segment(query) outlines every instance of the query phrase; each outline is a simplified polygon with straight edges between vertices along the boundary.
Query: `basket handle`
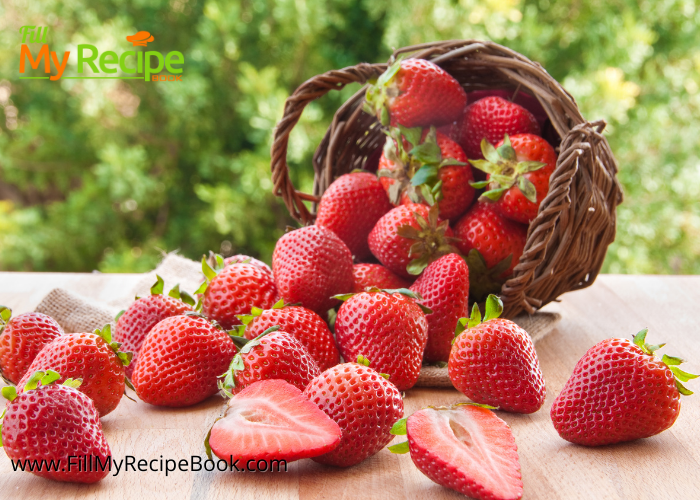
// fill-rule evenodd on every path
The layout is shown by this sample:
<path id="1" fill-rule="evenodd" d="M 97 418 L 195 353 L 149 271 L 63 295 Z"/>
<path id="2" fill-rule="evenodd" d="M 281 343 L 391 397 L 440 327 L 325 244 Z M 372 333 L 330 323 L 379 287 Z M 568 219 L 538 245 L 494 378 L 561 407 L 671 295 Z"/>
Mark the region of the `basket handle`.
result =
<path id="1" fill-rule="evenodd" d="M 273 185 L 273 194 L 282 197 L 291 215 L 298 221 L 304 224 L 312 223 L 313 217 L 302 201 L 319 202 L 318 197 L 301 192 L 295 189 L 289 176 L 289 168 L 287 162 L 287 156 L 289 136 L 292 130 L 299 120 L 306 106 L 311 102 L 323 96 L 332 90 L 340 90 L 350 83 L 365 83 L 371 79 L 376 78 L 387 69 L 387 63 L 377 64 L 362 63 L 357 65 L 327 72 L 309 79 L 304 83 L 286 100 L 283 117 L 276 126 L 273 132 L 273 143 L 271 149 L 271 174 Z"/>

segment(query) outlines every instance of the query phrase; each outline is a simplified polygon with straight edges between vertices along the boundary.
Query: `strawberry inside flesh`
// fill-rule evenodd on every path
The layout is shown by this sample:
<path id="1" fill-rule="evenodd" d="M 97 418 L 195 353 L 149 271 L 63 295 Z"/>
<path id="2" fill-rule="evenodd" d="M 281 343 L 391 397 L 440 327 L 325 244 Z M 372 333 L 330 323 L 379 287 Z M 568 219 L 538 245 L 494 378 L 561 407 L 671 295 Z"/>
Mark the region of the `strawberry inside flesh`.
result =
<path id="1" fill-rule="evenodd" d="M 467 405 L 446 409 L 424 409 L 413 414 L 406 423 L 411 456 L 417 467 L 433 481 L 474 498 L 511 500 L 521 498 L 523 490 L 516 444 L 511 431 L 507 424 L 488 409 Z"/>
<path id="2" fill-rule="evenodd" d="M 333 450 L 340 443 L 341 433 L 339 426 L 295 387 L 283 380 L 269 379 L 251 385 L 230 399 L 224 417 L 217 421 L 212 428 L 209 443 L 215 455 L 224 460 L 239 460 L 239 467 L 248 467 L 248 460 L 284 460 L 288 462 L 317 456 Z M 256 467 L 252 463 L 250 468 Z"/>

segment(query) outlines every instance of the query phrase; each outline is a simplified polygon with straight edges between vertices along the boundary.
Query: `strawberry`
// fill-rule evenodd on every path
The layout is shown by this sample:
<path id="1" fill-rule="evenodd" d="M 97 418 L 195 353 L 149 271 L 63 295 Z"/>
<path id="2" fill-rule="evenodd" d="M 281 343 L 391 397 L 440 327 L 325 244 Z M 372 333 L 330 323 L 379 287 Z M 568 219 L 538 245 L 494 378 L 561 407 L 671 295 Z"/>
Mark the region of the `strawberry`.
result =
<path id="1" fill-rule="evenodd" d="M 411 459 L 418 469 L 434 482 L 473 498 L 483 500 L 519 500 L 524 492 L 516 443 L 508 425 L 487 407 L 466 403 L 448 407 L 429 407 L 416 412 L 406 419 L 399 420 L 392 429 L 392 434 L 407 435 L 408 441 L 389 447 L 390 452 L 399 453 L 410 452 Z"/>
<path id="2" fill-rule="evenodd" d="M 437 65 L 427 60 L 411 58 L 393 62 L 373 85 L 369 85 L 366 95 L 365 111 L 376 116 L 383 125 L 414 127 L 446 124 L 457 120 L 461 115 L 467 103 L 466 94 L 458 81 Z"/>
<path id="3" fill-rule="evenodd" d="M 496 210 L 492 203 L 477 203 L 456 223 L 454 230 L 454 234 L 457 239 L 455 245 L 467 258 L 470 274 L 470 293 L 472 300 L 483 301 L 489 293 L 498 293 L 506 279 L 511 276 L 514 268 L 518 263 L 526 242 L 527 234 L 527 227 L 509 220 L 500 215 Z"/>
<path id="4" fill-rule="evenodd" d="M 488 191 L 482 194 L 480 199 L 493 201 L 498 211 L 504 216 L 517 222 L 528 223 L 537 216 L 539 206 L 547 194 L 549 187 L 549 179 L 556 166 L 557 156 L 552 146 L 539 136 L 531 134 L 519 134 L 511 137 L 507 136 L 494 148 L 485 138 L 481 145 L 485 160 L 469 160 L 473 166 L 487 173 L 487 180 L 471 184 L 477 188 L 488 187 Z"/>
<path id="5" fill-rule="evenodd" d="M 355 172 L 339 176 L 322 195 L 315 224 L 324 227 L 334 232 L 347 246 L 356 259 L 362 260 L 367 258 L 371 255 L 367 242 L 367 237 L 378 220 L 392 208 L 382 186 L 376 176 L 367 172 Z"/>
<path id="6" fill-rule="evenodd" d="M 444 362 L 448 361 L 457 321 L 468 313 L 469 271 L 467 264 L 461 257 L 455 254 L 448 254 L 431 263 L 417 280 L 409 289 L 423 297 L 421 303 L 431 309 L 432 313 L 425 315 L 428 322 L 428 339 L 424 353 L 423 359 L 425 363 Z"/>
<path id="7" fill-rule="evenodd" d="M 243 315 L 239 316 L 244 325 L 240 327 L 245 338 L 251 340 L 258 336 L 266 330 L 274 326 L 279 326 L 283 331 L 297 339 L 306 349 L 321 371 L 331 367 L 339 363 L 339 353 L 333 336 L 327 325 L 319 315 L 309 309 L 300 306 L 286 305 L 282 299 L 270 309 L 266 310 L 253 308 L 250 315 Z"/>
<path id="8" fill-rule="evenodd" d="M 203 257 L 201 266 L 206 280 L 195 293 L 203 293 L 202 304 L 202 311 L 206 317 L 220 324 L 224 329 L 229 330 L 236 326 L 241 324 L 236 315 L 245 314 L 253 307 L 270 308 L 278 301 L 278 292 L 273 276 L 263 269 L 248 263 L 243 263 L 225 266 L 221 269 L 214 270 Z M 220 262 L 221 257 L 217 256 Z"/>
<path id="9" fill-rule="evenodd" d="M 315 404 L 340 426 L 342 433 L 341 441 L 335 450 L 312 459 L 317 462 L 341 467 L 348 467 L 359 463 L 378 452 L 392 440 L 390 431 L 395 422 L 403 416 L 403 401 L 397 388 L 373 369 L 368 367 L 368 362 L 363 358 L 362 363 L 346 363 L 335 366 L 323 372 L 310 382 L 304 391 L 304 395 Z"/>
<path id="10" fill-rule="evenodd" d="M 227 333 L 216 327 L 202 317 L 191 315 L 171 316 L 161 321 L 150 331 L 142 345 L 137 363 L 133 373 L 132 382 L 139 397 L 145 402 L 158 406 L 179 407 L 190 406 L 203 401 L 217 392 L 217 377 L 226 371 L 237 350 L 235 345 Z"/>
<path id="11" fill-rule="evenodd" d="M 447 221 L 439 221 L 438 216 L 438 209 L 436 205 L 430 208 L 420 204 L 409 204 L 394 208 L 379 220 L 370 234 L 368 240 L 370 249 L 375 257 L 387 268 L 399 276 L 405 278 L 420 274 L 428 264 L 443 255 L 454 252 L 455 248 L 451 244 L 454 239 Z"/>
<path id="12" fill-rule="evenodd" d="M 281 296 L 287 303 L 297 303 L 322 315 L 337 304 L 337 301 L 331 298 L 335 294 L 348 292 L 353 289 L 354 281 L 352 270 L 352 254 L 344 242 L 329 229 L 317 225 L 305 227 L 288 232 L 279 239 L 273 253 L 273 269 L 275 280 Z"/>
<path id="13" fill-rule="evenodd" d="M 423 309 L 412 300 L 421 298 L 408 290 L 395 291 L 384 291 L 378 290 L 341 296 L 344 301 L 338 312 L 335 323 L 336 338 L 343 359 L 354 359 L 361 355 L 369 357 L 378 371 L 389 375 L 389 380 L 401 391 L 410 389 L 417 381 L 428 336 L 428 325 Z"/>
<path id="14" fill-rule="evenodd" d="M 539 135 L 540 127 L 535 117 L 527 110 L 519 105 L 497 96 L 482 98 L 469 105 L 465 110 L 458 141 L 469 159 L 479 159 L 483 158 L 482 154 L 481 143 L 484 138 L 491 143 L 495 143 L 503 138 L 505 134 L 512 135 L 516 134 L 527 133 Z"/>
<path id="15" fill-rule="evenodd" d="M 33 360 L 45 345 L 64 333 L 60 325 L 51 317 L 41 313 L 27 313 L 11 318 L 12 311 L 4 306 L 0 306 L 0 375 L 9 383 L 16 384 L 22 379 Z"/>
<path id="16" fill-rule="evenodd" d="M 14 387 L 3 387 L 2 394 L 9 402 L 3 412 L 0 446 L 3 446 L 9 459 L 15 463 L 22 462 L 28 467 L 31 462 L 36 461 L 42 464 L 31 472 L 37 476 L 61 482 L 95 483 L 109 474 L 111 452 L 102 430 L 99 414 L 92 400 L 78 389 L 81 380 L 67 379 L 60 386 L 54 383 L 62 377 L 56 371 L 35 371 L 28 377 L 22 393 L 18 395 Z"/>
<path id="17" fill-rule="evenodd" d="M 486 299 L 486 313 L 483 324 L 478 306 L 475 302 L 470 320 L 462 318 L 457 325 L 456 338 L 449 357 L 448 373 L 454 387 L 475 402 L 496 406 L 505 411 L 520 413 L 534 413 L 543 405 L 546 394 L 545 384 L 532 339 L 526 331 L 510 320 L 498 318 L 504 309 L 501 300 L 493 294 Z"/>
<path id="18" fill-rule="evenodd" d="M 514 96 L 513 90 L 493 89 L 486 90 L 476 90 L 467 93 L 468 102 L 474 103 L 486 97 L 496 96 L 507 100 L 524 108 L 532 114 L 537 121 L 540 128 L 544 126 L 545 121 L 549 118 L 546 112 L 538 100 L 533 96 L 522 91 L 518 91 Z"/>
<path id="19" fill-rule="evenodd" d="M 149 331 L 159 322 L 167 317 L 185 314 L 188 311 L 193 311 L 194 299 L 185 292 L 180 292 L 178 285 L 171 290 L 168 296 L 162 295 L 164 284 L 163 279 L 157 275 L 157 281 L 151 288 L 151 295 L 139 298 L 124 311 L 117 316 L 113 336 L 114 340 L 120 343 L 124 349 L 133 353 L 133 360 L 126 369 L 126 375 L 130 378 L 133 372 L 141 345 Z"/>
<path id="20" fill-rule="evenodd" d="M 355 280 L 354 293 L 358 293 L 363 291 L 368 287 L 374 287 L 382 289 L 391 289 L 408 288 L 411 283 L 398 276 L 382 265 L 376 264 L 355 264 L 353 267 L 354 278 Z"/>
<path id="21" fill-rule="evenodd" d="M 252 340 L 239 337 L 234 337 L 234 342 L 241 346 L 240 352 L 234 356 L 225 374 L 223 381 L 219 381 L 219 388 L 227 395 L 235 394 L 254 383 L 261 380 L 270 379 L 282 379 L 298 388 L 302 391 L 310 381 L 320 373 L 319 367 L 301 342 L 291 334 L 281 330 L 279 326 L 274 326 L 264 331 Z"/>
<path id="22" fill-rule="evenodd" d="M 205 445 L 220 459 L 230 461 L 240 460 L 242 466 L 252 468 L 257 467 L 257 461 L 283 460 L 287 462 L 314 457 L 332 451 L 340 443 L 342 434 L 339 426 L 313 403 L 306 398 L 299 389 L 283 380 L 274 379 L 255 382 L 228 400 L 224 415 L 214 423 Z"/>
<path id="23" fill-rule="evenodd" d="M 120 344 L 112 340 L 111 329 L 109 323 L 101 330 L 97 329 L 94 333 L 80 333 L 60 335 L 51 342 L 45 345 L 32 362 L 24 376 L 16 386 L 25 387 L 31 374 L 37 371 L 53 370 L 61 374 L 60 384 L 69 378 L 84 380 L 79 390 L 91 398 L 101 417 L 107 415 L 117 407 L 125 390 L 125 367 L 131 363 L 132 353 L 120 351 Z"/>
<path id="24" fill-rule="evenodd" d="M 645 342 L 648 329 L 643 329 L 632 340 L 614 338 L 601 341 L 590 349 L 577 363 L 571 376 L 553 403 L 550 414 L 554 427 L 562 438 L 573 443 L 589 446 L 598 446 L 645 438 L 658 434 L 672 426 L 680 411 L 680 396 L 693 394 L 682 383 L 699 376 L 684 372 L 678 366 L 684 361 L 680 358 L 664 355 L 659 361 L 653 353 L 664 345 L 650 345 Z"/>
<path id="25" fill-rule="evenodd" d="M 453 220 L 464 213 L 474 198 L 475 190 L 470 184 L 473 179 L 472 170 L 467 165 L 467 158 L 459 145 L 448 137 L 436 131 L 434 127 L 424 130 L 420 128 L 407 128 L 400 126 L 390 130 L 379 164 L 379 180 L 386 190 L 390 200 L 395 205 L 416 202 L 431 205 L 437 202 L 440 215 L 445 219 Z"/>
<path id="26" fill-rule="evenodd" d="M 243 263 L 246 264 L 250 264 L 272 275 L 272 269 L 265 263 L 250 256 L 239 254 L 222 259 L 224 266 Z"/>

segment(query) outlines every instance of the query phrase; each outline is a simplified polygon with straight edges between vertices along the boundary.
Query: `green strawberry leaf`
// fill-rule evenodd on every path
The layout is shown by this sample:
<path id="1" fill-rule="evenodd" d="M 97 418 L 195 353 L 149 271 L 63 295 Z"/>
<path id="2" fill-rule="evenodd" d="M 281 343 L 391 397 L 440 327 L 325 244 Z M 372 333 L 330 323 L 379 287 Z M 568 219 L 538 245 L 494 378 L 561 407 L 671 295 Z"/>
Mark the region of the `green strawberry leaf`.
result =
<path id="1" fill-rule="evenodd" d="M 168 292 L 168 296 L 179 300 L 181 299 L 181 293 L 179 284 L 177 284 Z"/>
<path id="2" fill-rule="evenodd" d="M 194 293 L 196 295 L 205 293 L 208 287 L 209 282 L 205 280 L 198 288 Z"/>
<path id="3" fill-rule="evenodd" d="M 481 142 L 481 147 L 482 153 L 485 159 L 491 163 L 498 164 L 502 159 L 501 155 L 499 155 L 497 151 L 493 145 L 484 137 Z"/>
<path id="4" fill-rule="evenodd" d="M 508 160 L 515 160 L 517 156 L 509 137 L 508 134 L 505 134 L 503 144 L 498 148 L 496 150 L 501 159 Z"/>
<path id="5" fill-rule="evenodd" d="M 400 454 L 404 454 L 409 452 L 410 451 L 408 441 L 406 441 L 395 445 L 389 446 L 388 449 L 391 453 Z"/>
<path id="6" fill-rule="evenodd" d="M 464 166 L 468 164 L 464 162 L 461 162 L 453 158 L 447 158 L 443 160 L 442 160 L 439 165 L 440 168 L 447 166 Z"/>
<path id="7" fill-rule="evenodd" d="M 285 307 L 285 303 L 283 298 L 281 299 L 273 305 L 272 309 L 281 309 Z"/>
<path id="8" fill-rule="evenodd" d="M 492 189 L 484 192 L 480 197 L 480 201 L 482 199 L 487 199 L 491 201 L 498 201 L 503 194 L 510 188 L 508 187 L 504 187 L 500 188 Z"/>
<path id="9" fill-rule="evenodd" d="M 469 319 L 465 317 L 463 317 L 458 319 L 455 330 L 455 334 L 454 337 L 457 338 L 463 331 L 467 329 L 467 326 Z M 478 305 L 477 308 L 478 310 Z"/>
<path id="10" fill-rule="evenodd" d="M 407 433 L 407 429 L 406 425 L 407 421 L 407 418 L 402 418 L 394 423 L 390 431 L 390 434 L 395 435 L 406 435 Z"/>
<path id="11" fill-rule="evenodd" d="M 206 256 L 202 256 L 202 271 L 207 281 L 210 281 L 216 277 L 217 275 L 216 271 L 210 266 L 207 262 Z"/>
<path id="12" fill-rule="evenodd" d="M 151 290 L 151 295 L 160 295 L 163 293 L 164 287 L 164 282 L 162 278 L 158 275 L 156 275 L 157 279 L 156 283 L 151 287 L 150 292 Z"/>
<path id="13" fill-rule="evenodd" d="M 476 160 L 468 160 L 471 165 L 475 168 L 486 173 L 490 174 L 494 173 L 496 169 L 495 165 L 487 160 L 480 159 Z"/>
<path id="14" fill-rule="evenodd" d="M 6 386 L 1 389 L 2 396 L 10 402 L 14 400 L 17 396 L 16 388 L 12 386 Z"/>
<path id="15" fill-rule="evenodd" d="M 480 324 L 482 320 L 481 312 L 477 303 L 475 302 L 473 305 L 470 317 L 467 324 L 467 328 L 472 328 Z"/>
<path id="16" fill-rule="evenodd" d="M 11 309 L 5 306 L 0 305 L 0 324 L 4 325 L 5 324 L 10 320 L 12 313 Z"/>
<path id="17" fill-rule="evenodd" d="M 437 165 L 442 161 L 441 151 L 436 142 L 429 142 L 426 137 L 426 141 L 410 150 L 409 155 L 422 164 Z"/>
<path id="18" fill-rule="evenodd" d="M 662 358 L 662 362 L 666 364 L 668 366 L 679 365 L 686 361 L 679 357 L 668 356 L 665 353 Z"/>
<path id="19" fill-rule="evenodd" d="M 693 391 L 691 391 L 684 386 L 683 385 L 680 381 L 676 379 L 675 382 L 676 386 L 680 393 L 680 394 L 688 396 L 693 394 Z"/>
<path id="20" fill-rule="evenodd" d="M 517 164 L 516 171 L 520 174 L 522 174 L 537 171 L 547 165 L 543 162 L 533 161 L 522 161 Z"/>
<path id="21" fill-rule="evenodd" d="M 411 180 L 411 185 L 415 186 L 419 186 L 428 183 L 434 183 L 437 179 L 438 171 L 438 167 L 433 165 L 424 165 L 416 172 Z"/>
<path id="22" fill-rule="evenodd" d="M 386 86 L 393 78 L 397 74 L 401 67 L 400 64 L 400 60 L 398 60 L 389 66 L 385 72 L 381 74 L 377 80 L 376 85 L 378 87 Z"/>
<path id="23" fill-rule="evenodd" d="M 420 127 L 407 128 L 399 124 L 398 128 L 400 132 L 406 139 L 412 147 L 417 146 L 420 142 L 422 132 L 422 128 Z"/>
<path id="24" fill-rule="evenodd" d="M 387 107 L 386 106 L 382 106 L 381 110 L 380 119 L 381 124 L 385 126 L 389 126 L 390 122 L 390 114 Z"/>
<path id="25" fill-rule="evenodd" d="M 123 310 L 120 310 L 115 317 L 115 323 L 118 322 L 119 318 L 127 311 Z"/>
<path id="26" fill-rule="evenodd" d="M 639 347 L 645 352 L 647 352 L 645 341 L 647 333 L 648 333 L 648 328 L 645 328 L 636 334 L 633 338 L 633 343 Z"/>
<path id="27" fill-rule="evenodd" d="M 500 298 L 494 294 L 490 294 L 486 299 L 485 310 L 485 316 L 484 321 L 489 321 L 489 320 L 498 318 L 502 314 L 503 310 L 503 304 Z"/>
<path id="28" fill-rule="evenodd" d="M 423 184 L 419 187 L 421 195 L 425 201 L 429 206 L 433 206 L 435 204 L 436 198 L 433 194 L 432 190 L 427 184 Z M 415 197 L 419 200 L 413 202 L 421 203 L 420 198 L 416 195 Z M 410 191 L 413 193 L 413 190 Z"/>
<path id="29" fill-rule="evenodd" d="M 361 365 L 369 367 L 370 363 L 370 360 L 366 358 L 366 357 L 362 355 L 358 355 L 357 359 L 357 363 Z"/>
<path id="30" fill-rule="evenodd" d="M 26 383 L 23 391 L 33 390 L 37 388 L 38 384 L 45 375 L 45 371 L 35 371 L 30 377 Z"/>
<path id="31" fill-rule="evenodd" d="M 518 187 L 527 200 L 533 203 L 537 203 L 537 194 L 536 189 L 533 183 L 528 179 L 522 176 L 519 176 L 517 182 Z"/>
<path id="32" fill-rule="evenodd" d="M 473 188 L 477 189 L 481 189 L 486 187 L 490 184 L 490 180 L 485 180 L 483 181 L 470 181 L 469 183 Z"/>
<path id="33" fill-rule="evenodd" d="M 251 315 L 254 317 L 258 317 L 262 314 L 263 310 L 263 309 L 253 306 L 251 309 Z"/>
<path id="34" fill-rule="evenodd" d="M 332 296 L 331 298 L 339 300 L 344 302 L 351 298 L 352 296 L 357 295 L 354 293 L 348 293 L 344 294 L 340 294 Z"/>
<path id="35" fill-rule="evenodd" d="M 669 366 L 670 370 L 673 372 L 677 379 L 683 382 L 687 382 L 692 379 L 698 378 L 700 376 L 693 374 L 689 373 L 682 370 L 676 366 Z"/>
<path id="36" fill-rule="evenodd" d="M 195 301 L 193 297 L 188 293 L 184 291 L 181 291 L 180 294 L 181 295 L 180 300 L 186 304 L 190 305 L 192 307 L 196 306 L 195 305 Z"/>
<path id="37" fill-rule="evenodd" d="M 411 261 L 409 263 L 406 268 L 408 273 L 412 275 L 420 275 L 423 271 L 428 265 L 430 260 L 430 256 L 426 254 Z"/>
<path id="38" fill-rule="evenodd" d="M 391 379 L 390 378 L 390 375 L 385 373 L 379 373 L 379 375 L 387 380 Z"/>

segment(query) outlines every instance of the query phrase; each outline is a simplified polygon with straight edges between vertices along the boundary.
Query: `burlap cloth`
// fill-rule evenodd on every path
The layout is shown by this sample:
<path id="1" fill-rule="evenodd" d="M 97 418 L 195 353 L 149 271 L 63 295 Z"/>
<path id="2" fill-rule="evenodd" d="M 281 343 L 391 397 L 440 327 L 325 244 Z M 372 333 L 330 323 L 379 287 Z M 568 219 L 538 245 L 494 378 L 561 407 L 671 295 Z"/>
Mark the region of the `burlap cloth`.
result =
<path id="1" fill-rule="evenodd" d="M 192 294 L 199 286 L 204 278 L 201 269 L 201 264 L 173 253 L 166 255 L 160 264 L 153 271 L 146 273 L 132 289 L 108 303 L 100 302 L 91 298 L 91 289 L 84 289 L 84 294 L 80 294 L 60 288 L 53 289 L 36 307 L 36 311 L 52 316 L 64 329 L 67 333 L 90 332 L 112 322 L 119 311 L 128 307 L 133 301 L 135 296 L 147 295 L 155 282 L 157 273 L 164 280 L 166 293 L 178 283 L 181 289 Z M 532 337 L 534 342 L 539 341 L 551 331 L 559 320 L 561 315 L 554 313 L 539 312 L 531 316 L 525 315 L 517 317 L 514 321 L 526 330 Z M 416 387 L 452 387 L 446 368 L 423 366 Z"/>

